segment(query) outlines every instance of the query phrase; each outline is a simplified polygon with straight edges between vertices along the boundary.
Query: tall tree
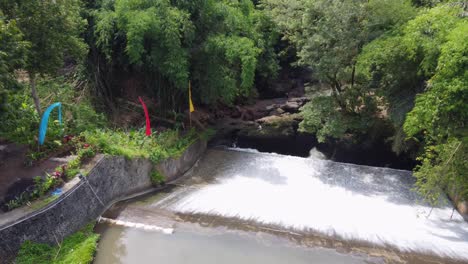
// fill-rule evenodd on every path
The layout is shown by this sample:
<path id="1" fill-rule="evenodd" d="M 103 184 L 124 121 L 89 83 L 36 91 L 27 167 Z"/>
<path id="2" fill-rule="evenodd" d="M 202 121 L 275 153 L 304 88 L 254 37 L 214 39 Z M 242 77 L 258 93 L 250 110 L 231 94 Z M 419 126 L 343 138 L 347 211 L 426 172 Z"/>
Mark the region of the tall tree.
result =
<path id="1" fill-rule="evenodd" d="M 278 39 L 278 34 L 272 21 L 256 8 L 250 0 L 223 1 L 213 0 L 173 0 L 118 0 L 114 1 L 104 0 L 99 8 L 94 14 L 94 36 L 97 40 L 97 47 L 107 58 L 109 62 L 108 68 L 124 69 L 133 77 L 138 73 L 148 92 L 158 97 L 158 104 L 173 103 L 165 107 L 174 110 L 176 106 L 173 102 L 180 98 L 185 102 L 186 91 L 189 78 L 192 82 L 195 100 L 205 103 L 225 102 L 232 103 L 237 97 L 250 95 L 253 88 L 256 74 L 271 77 L 279 70 L 273 46 Z"/>
<path id="2" fill-rule="evenodd" d="M 391 118 L 395 125 L 401 127 L 401 136 L 397 136 L 394 145 L 395 150 L 404 149 L 407 144 L 405 139 L 409 138 L 420 146 L 421 153 L 418 158 L 421 163 L 415 170 L 418 190 L 430 201 L 436 203 L 442 190 L 449 192 L 455 191 L 459 197 L 468 198 L 468 179 L 465 174 L 468 169 L 467 154 L 468 134 L 465 121 L 468 120 L 468 78 L 468 21 L 465 17 L 466 9 L 463 3 L 450 3 L 439 5 L 430 9 L 423 10 L 414 18 L 398 29 L 385 35 L 366 46 L 358 61 L 359 68 L 370 84 L 380 91 L 387 102 Z"/>
<path id="3" fill-rule="evenodd" d="M 304 120 L 301 124 L 301 129 L 309 132 L 318 133 L 319 140 L 323 141 L 328 136 L 340 139 L 345 133 L 355 133 L 364 132 L 373 125 L 372 119 L 376 116 L 378 99 L 368 87 L 360 82 L 356 67 L 357 59 L 364 45 L 391 29 L 399 26 L 414 16 L 415 11 L 409 0 L 338 0 L 334 1 L 322 0 L 263 0 L 263 5 L 274 21 L 282 28 L 284 35 L 298 50 L 298 64 L 312 69 L 315 76 L 331 94 L 331 99 L 328 95 L 323 98 L 315 98 L 303 109 L 302 113 Z"/>
<path id="4" fill-rule="evenodd" d="M 19 87 L 14 71 L 24 65 L 24 56 L 28 43 L 22 40 L 22 34 L 16 25 L 16 21 L 12 21 L 6 22 L 3 18 L 0 10 L 0 109 L 2 109 L 6 101 L 8 91 Z"/>
<path id="5" fill-rule="evenodd" d="M 80 17 L 81 4 L 80 0 L 42 0 L 38 1 L 22 0 L 0 0 L 0 6 L 8 20 L 16 20 L 19 28 L 23 34 L 24 40 L 28 41 L 31 46 L 27 51 L 24 69 L 28 72 L 32 97 L 38 113 L 42 112 L 39 99 L 36 89 L 36 80 L 39 75 L 55 75 L 63 65 L 66 58 L 81 58 L 86 51 L 86 46 L 80 37 L 80 33 L 86 24 L 84 20 Z"/>

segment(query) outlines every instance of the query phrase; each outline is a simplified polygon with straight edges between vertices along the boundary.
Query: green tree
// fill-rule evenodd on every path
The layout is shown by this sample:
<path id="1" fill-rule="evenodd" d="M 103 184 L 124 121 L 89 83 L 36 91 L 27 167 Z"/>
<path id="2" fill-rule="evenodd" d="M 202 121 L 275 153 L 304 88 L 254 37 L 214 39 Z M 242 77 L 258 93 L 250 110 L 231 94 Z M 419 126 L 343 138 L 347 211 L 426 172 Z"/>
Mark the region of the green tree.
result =
<path id="1" fill-rule="evenodd" d="M 159 97 L 158 103 L 172 102 L 177 97 L 182 97 L 185 102 L 189 78 L 192 82 L 193 94 L 196 99 L 206 103 L 213 103 L 219 101 L 230 103 L 239 96 L 248 96 L 253 88 L 256 74 L 266 77 L 273 77 L 278 69 L 278 62 L 273 47 L 278 39 L 278 33 L 270 19 L 254 6 L 250 0 L 227 1 L 204 0 L 188 1 L 180 0 L 176 1 L 162 0 L 153 1 L 119 0 L 115 1 L 103 1 L 98 10 L 94 12 L 95 25 L 94 30 L 98 49 L 107 56 L 108 68 L 117 66 L 133 76 L 137 72 L 143 74 L 140 78 L 149 92 Z"/>
<path id="2" fill-rule="evenodd" d="M 466 52 L 468 48 L 468 21 L 463 16 L 465 11 L 462 5 L 450 3 L 451 4 L 441 4 L 433 8 L 421 11 L 419 15 L 402 26 L 367 45 L 358 59 L 358 71 L 361 72 L 369 86 L 375 88 L 387 103 L 391 118 L 397 127 L 402 127 L 399 138 L 394 144 L 405 146 L 407 138 L 418 143 L 423 149 L 418 158 L 422 164 L 415 169 L 418 190 L 431 202 L 437 202 L 441 190 L 452 192 L 467 198 L 468 194 L 467 161 L 467 133 L 465 124 L 468 119 L 468 58 Z M 396 147 L 397 150 L 405 147 Z"/>
<path id="3" fill-rule="evenodd" d="M 421 139 L 425 144 L 424 153 L 419 157 L 421 165 L 416 168 L 415 175 L 418 180 L 417 185 L 419 190 L 432 202 L 436 202 L 441 190 L 453 193 L 459 198 L 468 199 L 468 131 L 465 125 L 468 115 L 468 20 L 459 20 L 456 26 L 452 28 L 446 37 L 446 41 L 440 48 L 440 53 L 434 75 L 429 81 L 425 92 L 417 96 L 414 109 L 408 114 L 403 128 L 409 137 L 415 137 Z"/>
<path id="4" fill-rule="evenodd" d="M 21 32 L 16 25 L 16 21 L 12 21 L 6 22 L 3 18 L 1 11 L 0 13 L 0 110 L 2 110 L 6 102 L 8 91 L 16 89 L 20 86 L 15 75 L 15 70 L 24 65 L 24 57 L 28 42 L 23 41 Z"/>
<path id="5" fill-rule="evenodd" d="M 24 68 L 28 73 L 32 96 L 37 112 L 41 112 L 40 104 L 36 89 L 36 82 L 38 75 L 55 75 L 63 65 L 66 58 L 81 58 L 86 51 L 86 46 L 80 37 L 80 34 L 84 28 L 85 22 L 80 16 L 81 3 L 80 0 L 44 0 L 40 1 L 18 0 L 0 0 L 0 6 L 8 20 L 16 20 L 18 28 L 22 31 L 24 40 L 29 42 L 31 46 L 27 52 Z"/>
<path id="6" fill-rule="evenodd" d="M 240 1 L 209 1 L 201 8 L 202 16 L 194 20 L 197 29 L 208 27 L 203 37 L 197 40 L 194 45 L 200 47 L 192 52 L 193 77 L 197 85 L 203 102 L 207 103 L 219 101 L 230 103 L 237 97 L 250 95 L 254 82 L 256 73 L 263 76 L 274 77 L 278 68 L 278 63 L 276 59 L 276 54 L 271 50 L 278 39 L 272 22 L 258 10 L 254 6 L 250 0 L 242 0 Z"/>
<path id="7" fill-rule="evenodd" d="M 333 98 L 335 107 L 320 104 L 327 104 L 331 100 L 321 99 L 313 100 L 301 111 L 304 118 L 300 128 L 306 131 L 321 134 L 320 139 L 324 141 L 327 136 L 340 138 L 346 133 L 363 133 L 374 125 L 373 119 L 377 116 L 378 108 L 378 99 L 373 91 L 369 90 L 367 85 L 361 82 L 356 66 L 358 57 L 364 45 L 386 32 L 403 24 L 415 15 L 415 10 L 411 5 L 410 1 L 402 0 L 364 0 L 360 1 L 342 0 L 337 1 L 315 0 L 298 0 L 294 1 L 278 0 L 264 0 L 263 5 L 273 19 L 283 29 L 284 37 L 294 44 L 298 51 L 298 64 L 312 69 L 314 74 L 325 87 L 331 90 L 330 94 Z M 333 111 L 325 115 L 324 110 Z M 314 117 L 321 114 L 319 119 Z M 348 119 L 349 122 L 342 122 Z"/>

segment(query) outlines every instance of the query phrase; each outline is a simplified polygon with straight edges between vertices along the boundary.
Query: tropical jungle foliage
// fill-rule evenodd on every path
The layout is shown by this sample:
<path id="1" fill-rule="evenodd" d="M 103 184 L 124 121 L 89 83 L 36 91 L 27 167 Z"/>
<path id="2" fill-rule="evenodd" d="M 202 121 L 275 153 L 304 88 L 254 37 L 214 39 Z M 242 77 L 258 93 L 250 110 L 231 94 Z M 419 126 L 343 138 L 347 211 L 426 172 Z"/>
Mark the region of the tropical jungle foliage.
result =
<path id="1" fill-rule="evenodd" d="M 468 119 L 468 41 L 467 3 L 452 1 L 418 1 L 412 2 L 404 0 L 338 1 L 305 0 L 300 1 L 265 0 L 264 5 L 283 32 L 285 38 L 294 43 L 298 50 L 299 64 L 311 67 L 319 80 L 331 90 L 329 96 L 317 95 L 301 110 L 304 120 L 300 125 L 302 130 L 316 133 L 320 142 L 331 138 L 341 138 L 348 134 L 356 136 L 368 134 L 377 122 L 390 121 L 395 129 L 392 138 L 394 152 L 419 151 L 419 163 L 414 174 L 418 178 L 417 187 L 429 201 L 436 202 L 442 189 L 465 199 L 468 195 L 467 154 L 467 132 L 465 124 Z"/>
<path id="2" fill-rule="evenodd" d="M 162 104 L 169 101 L 171 105 L 178 100 L 186 99 L 189 79 L 192 83 L 194 97 L 204 103 L 222 102 L 231 103 L 239 96 L 249 96 L 254 86 L 255 73 L 268 79 L 275 75 L 278 68 L 277 56 L 274 51 L 274 45 L 279 38 L 279 34 L 270 19 L 256 8 L 250 0 L 229 1 L 201 0 L 190 1 L 178 0 L 174 1 L 164 0 L 125 0 L 109 1 L 98 1 L 91 14 L 90 19 L 94 25 L 92 32 L 97 52 L 104 55 L 107 65 L 120 69 L 115 72 L 139 73 L 147 91 L 158 98 L 157 103 Z M 104 87 L 96 87 L 113 96 L 118 92 L 108 86 L 113 84 L 107 78 Z M 110 79 L 116 76 L 111 73 Z"/>
<path id="3" fill-rule="evenodd" d="M 391 142 L 396 153 L 408 153 L 420 162 L 415 169 L 418 190 L 430 201 L 436 202 L 442 190 L 468 199 L 467 151 L 468 85 L 468 5 L 467 1 L 439 0 L 281 0 L 48 0 L 38 1 L 16 0 L 0 0 L 0 137 L 18 143 L 37 146 L 37 128 L 41 111 L 51 102 L 62 101 L 65 112 L 65 127 L 60 127 L 52 116 L 46 149 L 53 149 L 61 144 L 63 134 L 83 135 L 99 151 L 112 154 L 149 157 L 155 160 L 175 154 L 181 147 L 173 146 L 172 132 L 145 139 L 136 129 L 114 130 L 104 114 L 122 109 L 122 100 L 136 102 L 138 95 L 146 95 L 150 105 L 156 105 L 157 116 L 179 115 L 187 110 L 188 88 L 191 81 L 195 104 L 208 108 L 224 104 L 235 104 L 255 96 L 258 84 L 274 83 L 282 67 L 293 60 L 290 70 L 309 69 L 317 82 L 306 87 L 312 100 L 301 109 L 301 130 L 316 134 L 320 142 L 350 138 L 359 143 L 372 135 L 379 134 Z M 152 149 L 139 148 L 147 140 L 167 141 L 170 146 Z"/>
<path id="4" fill-rule="evenodd" d="M 82 57 L 86 51 L 86 47 L 83 41 L 79 36 L 80 32 L 84 29 L 85 21 L 80 15 L 81 4 L 80 0 L 66 0 L 40 1 L 18 0 L 15 1 L 3 0 L 0 3 L 0 8 L 5 18 L 17 25 L 22 34 L 22 39 L 31 46 L 26 50 L 24 63 L 21 68 L 27 72 L 36 109 L 40 114 L 41 110 L 39 98 L 36 91 L 36 80 L 38 75 L 56 75 L 58 71 L 64 64 L 65 58 L 69 59 Z"/>
<path id="5" fill-rule="evenodd" d="M 15 21 L 5 21 L 0 9 L 0 107 L 1 107 L 0 111 L 4 109 L 8 95 L 8 91 L 20 88 L 19 82 L 14 74 L 14 70 L 24 64 L 24 56 L 28 43 L 22 40 L 22 33 L 18 28 Z"/>

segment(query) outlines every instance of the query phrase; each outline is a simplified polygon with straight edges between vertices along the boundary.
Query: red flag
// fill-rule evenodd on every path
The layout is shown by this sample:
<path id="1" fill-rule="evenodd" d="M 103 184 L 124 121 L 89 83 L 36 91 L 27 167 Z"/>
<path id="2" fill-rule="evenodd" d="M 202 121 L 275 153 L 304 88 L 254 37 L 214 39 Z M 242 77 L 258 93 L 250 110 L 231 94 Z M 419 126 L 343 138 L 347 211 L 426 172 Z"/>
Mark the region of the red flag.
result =
<path id="1" fill-rule="evenodd" d="M 140 102 L 142 105 L 144 110 L 146 121 L 146 135 L 149 136 L 151 135 L 151 128 L 149 116 L 146 104 L 143 101 L 141 97 L 138 97 Z"/>

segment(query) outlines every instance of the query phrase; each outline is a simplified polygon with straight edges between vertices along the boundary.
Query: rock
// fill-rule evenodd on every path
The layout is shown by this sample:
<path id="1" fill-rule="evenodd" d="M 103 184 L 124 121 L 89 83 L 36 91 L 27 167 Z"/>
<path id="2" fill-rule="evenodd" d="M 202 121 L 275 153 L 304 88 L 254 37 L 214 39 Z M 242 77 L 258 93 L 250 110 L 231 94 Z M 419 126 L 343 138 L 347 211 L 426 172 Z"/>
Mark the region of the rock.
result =
<path id="1" fill-rule="evenodd" d="M 242 113 L 241 115 L 241 111 L 240 107 L 237 106 L 236 108 L 231 111 L 230 116 L 232 118 L 237 118 L 241 117 Z"/>
<path id="2" fill-rule="evenodd" d="M 251 109 L 247 109 L 243 111 L 242 110 L 241 118 L 242 120 L 247 121 L 252 121 L 256 118 L 254 118 L 254 114 Z"/>
<path id="3" fill-rule="evenodd" d="M 296 102 L 302 105 L 310 101 L 311 100 L 307 97 L 295 97 L 293 98 L 289 98 L 288 101 L 295 102 Z"/>
<path id="4" fill-rule="evenodd" d="M 304 95 L 305 93 L 304 81 L 300 79 L 296 79 L 295 78 L 293 86 L 295 88 L 293 89 L 288 93 L 288 97 L 299 97 Z"/>
<path id="5" fill-rule="evenodd" d="M 257 123 L 261 124 L 274 125 L 278 125 L 296 123 L 300 118 L 301 117 L 297 114 L 293 114 L 285 113 L 279 116 L 267 116 L 256 120 Z"/>
<path id="6" fill-rule="evenodd" d="M 252 112 L 253 116 L 253 120 L 261 118 L 265 116 L 269 115 L 270 112 L 264 109 L 253 109 Z"/>
<path id="7" fill-rule="evenodd" d="M 287 102 L 280 107 L 285 111 L 289 113 L 298 113 L 300 108 L 308 102 L 310 101 L 310 99 L 306 97 L 297 97 L 293 98 L 289 98 Z"/>
<path id="8" fill-rule="evenodd" d="M 297 102 L 293 101 L 288 101 L 283 105 L 282 109 L 287 112 L 291 113 L 295 113 L 299 112 L 299 108 L 302 106 Z"/>
<path id="9" fill-rule="evenodd" d="M 281 115 L 285 113 L 285 111 L 283 109 L 279 108 L 276 109 L 270 113 L 273 115 Z"/>
<path id="10" fill-rule="evenodd" d="M 261 126 L 258 126 L 254 129 L 247 129 L 243 131 L 240 131 L 240 134 L 251 137 L 285 137 L 294 135 L 296 127 L 298 123 L 298 114 L 291 114 L 285 113 L 278 116 L 268 116 L 255 120 Z M 261 127 L 261 129 L 258 128 Z"/>

